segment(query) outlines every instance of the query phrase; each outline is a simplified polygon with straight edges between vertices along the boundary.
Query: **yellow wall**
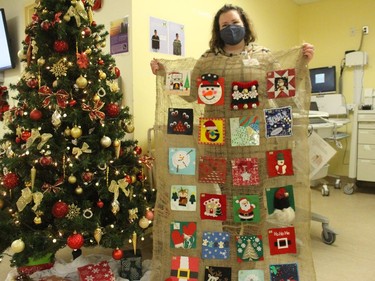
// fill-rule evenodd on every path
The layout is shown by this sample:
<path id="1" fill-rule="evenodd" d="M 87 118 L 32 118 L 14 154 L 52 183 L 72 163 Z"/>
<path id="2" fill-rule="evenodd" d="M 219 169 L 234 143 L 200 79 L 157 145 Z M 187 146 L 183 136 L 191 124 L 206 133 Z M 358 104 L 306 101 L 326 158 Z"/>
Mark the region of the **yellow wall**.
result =
<path id="1" fill-rule="evenodd" d="M 367 52 L 368 56 L 368 65 L 364 67 L 363 88 L 375 88 L 375 68 L 372 62 L 375 55 L 375 19 L 374 15 L 375 9 L 375 0 L 322 0 L 311 4 L 301 6 L 298 13 L 299 17 L 300 38 L 313 43 L 316 48 L 316 52 L 314 60 L 310 63 L 310 67 L 316 67 L 330 65 L 335 65 L 338 73 L 346 50 L 358 50 L 360 43 L 362 26 L 366 25 L 369 26 L 369 34 L 363 37 L 363 41 L 361 51 Z M 348 175 L 348 170 L 350 147 L 350 138 L 342 141 L 343 149 L 339 149 L 332 143 L 333 147 L 338 151 L 330 162 L 330 173 L 340 175 Z M 345 67 L 342 78 L 343 84 L 343 93 L 348 103 L 354 103 L 353 94 L 354 82 L 353 69 Z M 351 125 L 346 126 L 341 130 L 351 132 Z M 353 117 L 351 112 L 350 119 Z"/>

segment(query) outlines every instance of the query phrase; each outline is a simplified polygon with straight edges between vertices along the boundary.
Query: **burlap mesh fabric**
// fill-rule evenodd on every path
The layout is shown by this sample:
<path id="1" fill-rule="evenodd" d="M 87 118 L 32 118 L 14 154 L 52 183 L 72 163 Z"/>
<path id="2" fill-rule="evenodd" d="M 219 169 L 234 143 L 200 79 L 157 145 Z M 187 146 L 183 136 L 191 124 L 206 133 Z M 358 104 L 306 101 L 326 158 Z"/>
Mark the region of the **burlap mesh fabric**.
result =
<path id="1" fill-rule="evenodd" d="M 297 263 L 300 280 L 315 281 L 315 276 L 310 245 L 310 199 L 308 138 L 308 113 L 310 102 L 310 82 L 307 67 L 299 47 L 271 54 L 260 47 L 252 46 L 249 50 L 250 56 L 260 63 L 255 66 L 244 66 L 241 55 L 236 57 L 212 53 L 204 55 L 197 61 L 193 59 L 161 60 L 167 72 L 188 69 L 194 70 L 191 76 L 192 93 L 189 98 L 165 94 L 165 77 L 162 73 L 157 76 L 157 104 L 156 102 L 154 153 L 155 158 L 154 175 L 157 191 L 153 232 L 153 267 L 151 281 L 162 281 L 169 277 L 171 270 L 170 265 L 172 256 L 189 256 L 200 257 L 199 280 L 203 280 L 205 266 L 223 266 L 232 268 L 232 280 L 238 280 L 238 269 L 263 269 L 265 274 L 265 280 L 269 280 L 269 264 Z M 227 178 L 225 184 L 208 184 L 198 182 L 198 176 L 171 175 L 168 169 L 168 151 L 169 147 L 196 147 L 197 157 L 205 155 L 224 157 L 229 161 L 234 158 L 243 157 L 257 157 L 259 162 L 260 186 L 233 186 L 230 163 L 227 167 Z M 270 255 L 268 247 L 267 230 L 278 226 L 267 221 L 265 189 L 292 184 L 294 192 L 296 215 L 294 224 L 297 240 L 297 254 Z M 260 146 L 231 147 L 229 122 L 226 122 L 226 138 L 224 146 L 198 144 L 198 117 L 216 117 L 225 118 L 238 117 L 244 114 L 260 116 Z M 200 220 L 199 203 L 195 212 L 172 211 L 170 207 L 170 191 L 173 184 L 197 186 L 197 193 L 227 194 L 228 217 L 226 221 Z M 195 78 L 203 73 L 214 73 L 225 78 L 225 102 L 223 106 L 199 105 L 196 100 Z M 266 72 L 289 68 L 296 68 L 296 95 L 290 98 L 268 99 L 266 93 Z M 264 109 L 281 107 L 292 106 L 293 114 L 293 135 L 289 137 L 265 138 Z M 203 231 L 225 231 L 231 233 L 230 260 L 201 259 L 201 239 Z M 258 90 L 260 103 L 259 107 L 246 110 L 233 110 L 229 107 L 232 81 L 249 81 L 257 80 L 259 84 Z M 233 195 L 249 195 L 252 194 L 259 195 L 261 199 L 261 223 L 237 223 L 233 222 L 232 201 Z M 264 261 L 238 263 L 236 256 L 235 235 L 262 234 L 264 249 Z M 170 224 L 174 221 L 197 221 L 197 249 L 171 249 L 170 244 Z M 167 117 L 169 108 L 194 108 L 194 127 L 193 136 L 167 134 Z M 266 165 L 266 151 L 292 149 L 294 175 L 290 176 L 268 177 Z"/>

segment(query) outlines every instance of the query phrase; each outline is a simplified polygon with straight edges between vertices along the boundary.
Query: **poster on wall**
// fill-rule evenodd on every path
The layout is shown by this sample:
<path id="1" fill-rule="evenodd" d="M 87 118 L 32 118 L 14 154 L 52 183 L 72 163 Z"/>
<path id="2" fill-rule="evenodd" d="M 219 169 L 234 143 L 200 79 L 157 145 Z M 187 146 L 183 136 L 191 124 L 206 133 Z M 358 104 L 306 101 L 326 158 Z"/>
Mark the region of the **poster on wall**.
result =
<path id="1" fill-rule="evenodd" d="M 129 34 L 128 29 L 129 23 L 128 16 L 124 17 L 124 18 L 116 20 L 110 22 L 110 54 L 112 55 L 124 53 L 128 53 L 129 51 Z"/>
<path id="2" fill-rule="evenodd" d="M 169 54 L 179 56 L 185 56 L 185 42 L 184 25 L 152 17 L 150 17 L 149 37 L 150 39 L 150 51 L 156 53 Z"/>

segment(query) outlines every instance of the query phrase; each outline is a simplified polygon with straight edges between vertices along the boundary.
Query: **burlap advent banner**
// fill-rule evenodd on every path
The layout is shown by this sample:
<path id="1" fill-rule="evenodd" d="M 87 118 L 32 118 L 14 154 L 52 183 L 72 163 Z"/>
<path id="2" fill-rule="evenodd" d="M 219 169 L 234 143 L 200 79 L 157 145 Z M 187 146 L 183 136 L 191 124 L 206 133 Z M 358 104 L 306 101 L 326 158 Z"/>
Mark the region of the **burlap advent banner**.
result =
<path id="1" fill-rule="evenodd" d="M 245 53 L 236 58 L 218 54 L 198 60 L 193 59 L 161 60 L 166 71 L 157 76 L 157 99 L 155 121 L 154 165 L 157 197 L 153 230 L 153 267 L 151 280 L 217 280 L 315 280 L 315 275 L 310 244 L 310 196 L 308 138 L 308 114 L 310 102 L 310 86 L 309 73 L 299 46 L 265 56 L 263 52 Z"/>

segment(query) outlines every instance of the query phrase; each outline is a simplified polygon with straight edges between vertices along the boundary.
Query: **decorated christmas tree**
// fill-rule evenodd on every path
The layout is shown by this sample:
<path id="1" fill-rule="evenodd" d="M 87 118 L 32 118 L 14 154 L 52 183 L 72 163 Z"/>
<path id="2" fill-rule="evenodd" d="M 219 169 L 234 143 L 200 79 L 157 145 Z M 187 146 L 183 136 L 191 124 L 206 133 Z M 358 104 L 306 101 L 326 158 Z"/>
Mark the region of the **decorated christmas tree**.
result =
<path id="1" fill-rule="evenodd" d="M 1 140 L 0 229 L 0 253 L 10 248 L 12 266 L 21 266 L 29 263 L 31 258 L 36 259 L 49 255 L 53 257 L 58 250 L 67 246 L 78 253 L 81 247 L 100 246 L 113 249 L 113 257 L 120 260 L 124 243 L 130 241 L 137 247 L 137 240 L 142 238 L 153 217 L 153 205 L 155 193 L 147 182 L 147 170 L 152 164 L 152 158 L 144 154 L 138 142 L 126 136 L 134 130 L 132 119 L 118 84 L 120 71 L 111 55 L 104 52 L 108 32 L 104 30 L 104 25 L 97 24 L 93 18 L 96 0 L 37 0 L 34 14 L 25 31 L 26 35 L 19 54 L 23 69 L 19 81 L 9 87 L 14 93 L 15 105 L 4 114 L 4 122 L 8 129 Z"/>

